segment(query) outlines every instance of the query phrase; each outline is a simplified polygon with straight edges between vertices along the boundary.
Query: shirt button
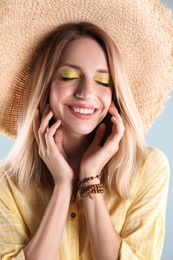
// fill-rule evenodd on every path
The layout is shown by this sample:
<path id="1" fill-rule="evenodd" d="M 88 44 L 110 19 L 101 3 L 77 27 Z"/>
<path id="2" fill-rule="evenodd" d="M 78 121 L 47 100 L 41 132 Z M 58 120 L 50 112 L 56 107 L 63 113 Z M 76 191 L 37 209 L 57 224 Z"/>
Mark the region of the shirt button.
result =
<path id="1" fill-rule="evenodd" d="M 72 218 L 75 218 L 76 216 L 77 215 L 73 212 L 71 215 Z"/>

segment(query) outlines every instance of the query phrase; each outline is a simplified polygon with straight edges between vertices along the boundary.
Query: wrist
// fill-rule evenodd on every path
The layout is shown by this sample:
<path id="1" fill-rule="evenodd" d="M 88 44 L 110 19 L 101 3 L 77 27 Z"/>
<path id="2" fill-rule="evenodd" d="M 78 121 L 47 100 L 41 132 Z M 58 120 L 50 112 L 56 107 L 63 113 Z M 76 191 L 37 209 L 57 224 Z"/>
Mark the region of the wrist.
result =
<path id="1" fill-rule="evenodd" d="M 90 170 L 82 169 L 79 170 L 79 180 L 81 180 L 85 178 L 88 178 L 92 176 L 95 177 L 101 174 L 99 173 L 101 172 L 95 171 L 91 168 Z"/>
<path id="2" fill-rule="evenodd" d="M 71 196 L 73 189 L 72 181 L 71 183 L 65 182 L 67 183 L 55 183 L 54 188 L 54 193 L 57 194 L 63 194 L 61 195 L 65 194 L 67 196 Z"/>
<path id="3" fill-rule="evenodd" d="M 79 180 L 78 185 L 80 187 L 87 187 L 92 185 L 96 185 L 101 183 L 99 178 L 95 177 L 95 178 L 85 182 L 82 181 L 88 178 L 84 178 L 81 180 Z"/>
<path id="4" fill-rule="evenodd" d="M 79 180 L 78 184 L 80 197 L 84 197 L 88 196 L 92 199 L 91 193 L 92 194 L 98 193 L 102 193 L 104 192 L 103 185 L 102 183 L 101 185 L 101 175 L 95 175 L 97 176 L 84 177 L 84 178 Z"/>
<path id="5" fill-rule="evenodd" d="M 81 176 L 81 174 L 79 178 L 78 184 L 79 188 L 81 186 L 87 186 L 96 184 L 100 184 L 101 176 L 100 174 L 96 175 L 89 175 L 91 176 L 84 175 Z"/>

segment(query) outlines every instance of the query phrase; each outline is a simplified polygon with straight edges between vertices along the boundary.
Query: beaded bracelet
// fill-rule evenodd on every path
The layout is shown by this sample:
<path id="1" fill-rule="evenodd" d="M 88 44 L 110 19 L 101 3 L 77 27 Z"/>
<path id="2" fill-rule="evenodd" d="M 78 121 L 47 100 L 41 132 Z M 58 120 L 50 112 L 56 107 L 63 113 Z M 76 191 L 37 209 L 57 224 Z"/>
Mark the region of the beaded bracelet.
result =
<path id="1" fill-rule="evenodd" d="M 102 193 L 104 192 L 103 185 L 104 184 L 97 184 L 93 185 L 85 187 L 80 187 L 79 189 L 80 197 L 84 197 L 88 196 L 92 199 L 93 199 L 91 195 L 91 193 L 94 194 L 98 193 Z"/>
<path id="2" fill-rule="evenodd" d="M 95 175 L 97 176 L 93 176 L 85 178 L 84 178 L 80 181 L 78 181 L 78 187 L 80 187 L 85 183 L 90 181 L 96 178 L 98 178 L 100 180 L 101 179 L 101 175 Z"/>

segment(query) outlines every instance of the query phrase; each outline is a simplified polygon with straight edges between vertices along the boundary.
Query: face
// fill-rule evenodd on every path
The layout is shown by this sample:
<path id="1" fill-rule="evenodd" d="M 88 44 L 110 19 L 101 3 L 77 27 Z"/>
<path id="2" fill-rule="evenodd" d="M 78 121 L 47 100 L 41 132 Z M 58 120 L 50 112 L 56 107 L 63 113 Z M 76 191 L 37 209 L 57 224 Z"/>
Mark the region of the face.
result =
<path id="1" fill-rule="evenodd" d="M 109 69 L 105 53 L 99 44 L 94 40 L 90 38 L 81 38 L 73 41 L 65 48 L 51 86 L 49 103 L 54 115 L 55 119 L 61 119 L 63 131 L 68 131 L 82 135 L 90 134 L 105 117 L 111 104 L 112 94 L 110 86 L 110 76 Z"/>

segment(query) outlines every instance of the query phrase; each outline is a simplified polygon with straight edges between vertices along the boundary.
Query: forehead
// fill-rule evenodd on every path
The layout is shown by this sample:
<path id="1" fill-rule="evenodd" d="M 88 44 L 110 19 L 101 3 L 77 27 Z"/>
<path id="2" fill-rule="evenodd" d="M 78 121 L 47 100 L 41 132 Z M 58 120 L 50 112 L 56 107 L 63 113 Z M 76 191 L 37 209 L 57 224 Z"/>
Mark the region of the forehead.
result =
<path id="1" fill-rule="evenodd" d="M 60 66 L 62 65 L 71 63 L 77 66 L 85 65 L 90 66 L 101 67 L 98 69 L 108 69 L 108 62 L 106 54 L 103 49 L 97 41 L 92 38 L 86 37 L 82 37 L 84 38 L 77 39 L 70 42 L 64 49 L 61 56 L 60 62 Z"/>

